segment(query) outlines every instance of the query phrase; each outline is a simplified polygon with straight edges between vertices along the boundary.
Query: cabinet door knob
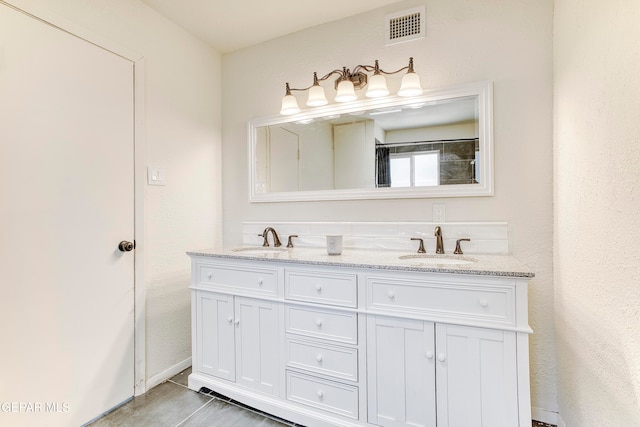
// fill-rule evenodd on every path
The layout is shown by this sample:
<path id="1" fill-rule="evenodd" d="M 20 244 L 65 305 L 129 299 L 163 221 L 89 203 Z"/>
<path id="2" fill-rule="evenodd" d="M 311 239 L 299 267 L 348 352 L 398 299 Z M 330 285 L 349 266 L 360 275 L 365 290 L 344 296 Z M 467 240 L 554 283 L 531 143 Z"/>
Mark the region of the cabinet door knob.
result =
<path id="1" fill-rule="evenodd" d="M 440 353 L 438 356 L 438 360 L 441 362 L 444 362 L 446 359 L 446 355 L 444 353 Z"/>
<path id="2" fill-rule="evenodd" d="M 395 292 L 393 290 L 389 290 L 387 293 L 388 298 L 390 299 L 394 299 L 395 297 Z"/>
<path id="3" fill-rule="evenodd" d="M 321 400 L 323 399 L 324 394 L 322 390 L 318 390 L 317 393 L 318 398 Z"/>
<path id="4" fill-rule="evenodd" d="M 322 285 L 320 284 L 316 284 L 315 286 L 315 290 L 319 293 L 323 292 L 322 291 Z"/>
<path id="5" fill-rule="evenodd" d="M 233 321 L 233 317 L 231 316 L 229 316 L 227 320 L 229 324 L 230 322 L 230 325 Z"/>
<path id="6" fill-rule="evenodd" d="M 207 276 L 208 279 L 212 279 L 213 275 L 212 273 L 208 273 Z"/>
<path id="7" fill-rule="evenodd" d="M 488 307 L 488 300 L 485 298 L 481 298 L 479 301 L 479 305 L 484 308 Z"/>
<path id="8" fill-rule="evenodd" d="M 236 319 L 234 323 L 236 324 L 234 325 L 239 325 L 240 321 L 239 319 Z"/>
<path id="9" fill-rule="evenodd" d="M 316 357 L 316 361 L 319 363 L 322 363 L 323 359 L 323 355 L 322 354 L 318 354 Z"/>
<path id="10" fill-rule="evenodd" d="M 434 355 L 433 352 L 429 351 L 427 351 L 425 355 L 427 359 L 433 359 Z"/>

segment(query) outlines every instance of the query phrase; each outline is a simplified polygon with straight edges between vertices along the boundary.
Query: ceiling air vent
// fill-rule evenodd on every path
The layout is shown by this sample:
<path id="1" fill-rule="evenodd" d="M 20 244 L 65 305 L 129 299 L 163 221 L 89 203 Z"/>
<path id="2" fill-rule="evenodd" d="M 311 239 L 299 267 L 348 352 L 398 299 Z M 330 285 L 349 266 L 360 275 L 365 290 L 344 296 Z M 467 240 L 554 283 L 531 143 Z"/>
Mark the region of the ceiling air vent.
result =
<path id="1" fill-rule="evenodd" d="M 415 8 L 392 14 L 386 16 L 385 34 L 385 45 L 390 45 L 398 43 L 417 39 L 425 37 L 425 6 Z"/>

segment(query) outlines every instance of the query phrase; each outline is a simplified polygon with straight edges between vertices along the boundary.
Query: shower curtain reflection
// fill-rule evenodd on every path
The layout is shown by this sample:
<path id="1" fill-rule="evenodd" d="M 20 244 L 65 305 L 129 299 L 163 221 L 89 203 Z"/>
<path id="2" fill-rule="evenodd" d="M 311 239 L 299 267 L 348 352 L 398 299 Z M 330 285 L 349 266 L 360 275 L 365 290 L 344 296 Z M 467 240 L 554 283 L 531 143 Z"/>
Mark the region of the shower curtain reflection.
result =
<path id="1" fill-rule="evenodd" d="M 390 160 L 389 151 L 390 151 L 388 147 L 380 146 L 378 145 L 376 148 L 376 165 L 377 187 L 390 187 L 391 182 L 390 175 Z"/>

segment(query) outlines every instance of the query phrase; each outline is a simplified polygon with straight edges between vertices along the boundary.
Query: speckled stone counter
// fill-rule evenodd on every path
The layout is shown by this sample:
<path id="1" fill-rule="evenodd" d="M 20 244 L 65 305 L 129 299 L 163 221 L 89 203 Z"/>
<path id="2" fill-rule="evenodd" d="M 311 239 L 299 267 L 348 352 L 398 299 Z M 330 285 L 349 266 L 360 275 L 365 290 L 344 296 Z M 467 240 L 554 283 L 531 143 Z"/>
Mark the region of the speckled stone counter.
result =
<path id="1" fill-rule="evenodd" d="M 436 273 L 480 275 L 530 278 L 534 277 L 534 273 L 512 256 L 504 255 L 451 255 L 419 254 L 404 251 L 353 249 L 345 248 L 341 255 L 328 255 L 325 248 L 294 248 L 290 249 L 282 248 L 241 247 L 226 249 L 208 249 L 186 252 L 191 256 L 203 256 L 276 262 L 359 268 L 370 268 L 392 270 L 429 272 Z M 442 263 L 438 263 L 438 259 L 442 259 Z"/>

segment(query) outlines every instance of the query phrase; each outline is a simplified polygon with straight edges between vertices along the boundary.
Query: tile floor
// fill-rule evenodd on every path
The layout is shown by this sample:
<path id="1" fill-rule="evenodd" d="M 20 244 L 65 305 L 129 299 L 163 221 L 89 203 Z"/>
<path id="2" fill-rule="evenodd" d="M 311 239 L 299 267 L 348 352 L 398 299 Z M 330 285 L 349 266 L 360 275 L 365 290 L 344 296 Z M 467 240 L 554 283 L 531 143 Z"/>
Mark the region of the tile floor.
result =
<path id="1" fill-rule="evenodd" d="M 230 401 L 226 398 L 200 392 L 195 392 L 187 388 L 187 377 L 191 372 L 191 367 L 154 388 L 143 395 L 136 397 L 118 408 L 88 425 L 94 427 L 184 427 L 197 426 L 220 427 L 280 427 L 295 426 L 295 424 L 246 409 Z"/>
<path id="2" fill-rule="evenodd" d="M 141 396 L 136 397 L 120 407 L 88 425 L 92 427 L 183 427 L 196 426 L 219 427 L 290 427 L 296 424 L 244 407 L 242 405 L 214 393 L 195 392 L 187 388 L 187 377 L 192 372 L 189 368 Z M 549 424 L 533 421 L 531 427 L 556 427 Z"/>

